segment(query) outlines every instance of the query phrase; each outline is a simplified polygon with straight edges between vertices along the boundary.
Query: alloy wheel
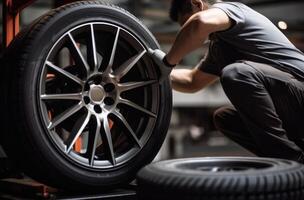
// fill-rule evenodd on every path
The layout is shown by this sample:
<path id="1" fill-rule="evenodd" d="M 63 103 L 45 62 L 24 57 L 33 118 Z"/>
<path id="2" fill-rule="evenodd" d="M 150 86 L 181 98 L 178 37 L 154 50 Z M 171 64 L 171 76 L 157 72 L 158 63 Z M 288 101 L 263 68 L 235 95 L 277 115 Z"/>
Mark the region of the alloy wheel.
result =
<path id="1" fill-rule="evenodd" d="M 60 39 L 56 41 L 50 50 L 41 73 L 39 93 L 40 111 L 48 137 L 56 147 L 66 158 L 82 167 L 93 169 L 109 169 L 120 166 L 138 154 L 150 137 L 156 122 L 159 106 L 159 87 L 157 79 L 157 72 L 147 53 L 147 47 L 131 33 L 118 25 L 100 22 L 92 22 L 80 25 L 64 33 Z"/>

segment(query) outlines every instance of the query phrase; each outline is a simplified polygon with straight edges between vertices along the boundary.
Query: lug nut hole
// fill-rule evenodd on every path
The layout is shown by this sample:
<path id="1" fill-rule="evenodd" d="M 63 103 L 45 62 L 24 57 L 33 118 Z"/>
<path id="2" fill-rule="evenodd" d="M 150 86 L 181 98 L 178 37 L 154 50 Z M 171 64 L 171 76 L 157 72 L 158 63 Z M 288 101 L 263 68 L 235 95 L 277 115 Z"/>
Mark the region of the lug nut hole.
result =
<path id="1" fill-rule="evenodd" d="M 90 85 L 88 84 L 86 84 L 84 88 L 85 91 L 89 91 L 90 89 Z"/>
<path id="2" fill-rule="evenodd" d="M 110 98 L 111 97 L 106 97 L 104 101 L 105 104 L 109 106 L 114 105 L 115 102 L 114 99 Z"/>
<path id="3" fill-rule="evenodd" d="M 98 76 L 94 78 L 94 84 L 96 85 L 100 85 L 102 81 L 102 77 L 100 76 Z"/>
<path id="4" fill-rule="evenodd" d="M 95 105 L 94 107 L 94 111 L 99 114 L 102 113 L 102 110 L 100 106 L 99 105 Z"/>
<path id="5" fill-rule="evenodd" d="M 90 98 L 87 96 L 86 96 L 82 99 L 84 99 L 85 104 L 89 104 L 90 102 Z"/>
<path id="6" fill-rule="evenodd" d="M 105 91 L 107 92 L 111 92 L 115 90 L 115 85 L 111 83 L 107 84 L 104 86 Z"/>

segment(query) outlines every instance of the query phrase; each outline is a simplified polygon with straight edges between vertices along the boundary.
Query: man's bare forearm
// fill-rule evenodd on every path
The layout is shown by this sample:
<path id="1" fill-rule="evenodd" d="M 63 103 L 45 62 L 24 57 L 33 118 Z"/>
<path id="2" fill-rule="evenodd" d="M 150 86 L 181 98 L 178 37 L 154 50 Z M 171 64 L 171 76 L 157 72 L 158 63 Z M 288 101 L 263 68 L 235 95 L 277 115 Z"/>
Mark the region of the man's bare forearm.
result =
<path id="1" fill-rule="evenodd" d="M 173 70 L 170 77 L 171 79 L 173 89 L 180 92 L 186 93 L 190 93 L 194 92 L 192 90 L 192 70 L 186 69 L 177 69 Z"/>
<path id="2" fill-rule="evenodd" d="M 202 89 L 211 84 L 216 80 L 219 78 L 217 76 L 202 72 L 199 68 L 198 65 L 196 68 L 189 70 L 191 69 L 179 69 L 173 70 L 170 77 L 172 82 L 172 86 L 174 90 L 185 93 L 193 93 L 197 92 Z"/>

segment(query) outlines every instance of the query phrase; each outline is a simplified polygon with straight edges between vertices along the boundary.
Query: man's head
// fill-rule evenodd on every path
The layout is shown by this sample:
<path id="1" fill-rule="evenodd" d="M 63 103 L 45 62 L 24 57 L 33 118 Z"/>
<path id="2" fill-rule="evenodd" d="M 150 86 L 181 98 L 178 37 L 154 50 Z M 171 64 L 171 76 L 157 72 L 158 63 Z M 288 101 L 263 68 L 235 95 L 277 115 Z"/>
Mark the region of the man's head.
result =
<path id="1" fill-rule="evenodd" d="M 181 25 L 183 25 L 192 15 L 196 13 L 207 9 L 214 0 L 172 0 L 170 12 L 170 17 L 173 21 L 177 22 Z"/>

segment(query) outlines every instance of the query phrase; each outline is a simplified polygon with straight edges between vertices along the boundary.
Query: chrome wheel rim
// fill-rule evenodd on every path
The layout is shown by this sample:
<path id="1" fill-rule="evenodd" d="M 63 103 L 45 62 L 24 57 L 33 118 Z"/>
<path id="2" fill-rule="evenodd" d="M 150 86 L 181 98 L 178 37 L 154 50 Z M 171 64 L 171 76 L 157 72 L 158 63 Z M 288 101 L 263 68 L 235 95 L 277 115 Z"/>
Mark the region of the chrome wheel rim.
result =
<path id="1" fill-rule="evenodd" d="M 56 147 L 65 157 L 83 167 L 94 169 L 108 169 L 119 166 L 127 162 L 139 153 L 152 135 L 157 118 L 159 107 L 159 86 L 157 80 L 157 74 L 152 62 L 147 54 L 147 47 L 129 31 L 119 26 L 101 22 L 93 22 L 80 25 L 66 32 L 55 42 L 46 58 L 41 74 L 40 81 L 39 95 L 40 111 L 48 137 Z"/>

